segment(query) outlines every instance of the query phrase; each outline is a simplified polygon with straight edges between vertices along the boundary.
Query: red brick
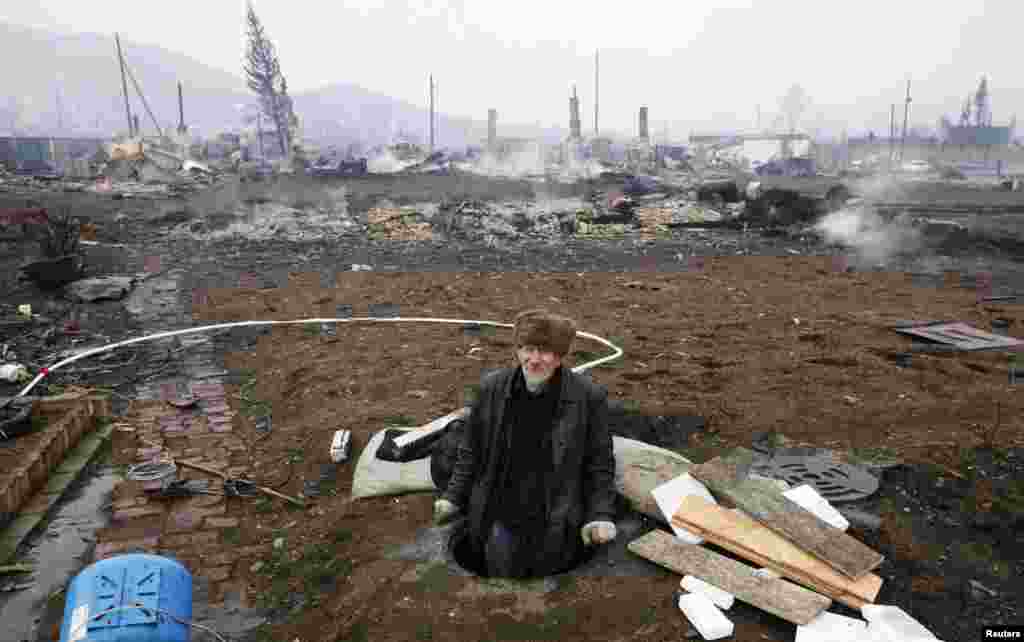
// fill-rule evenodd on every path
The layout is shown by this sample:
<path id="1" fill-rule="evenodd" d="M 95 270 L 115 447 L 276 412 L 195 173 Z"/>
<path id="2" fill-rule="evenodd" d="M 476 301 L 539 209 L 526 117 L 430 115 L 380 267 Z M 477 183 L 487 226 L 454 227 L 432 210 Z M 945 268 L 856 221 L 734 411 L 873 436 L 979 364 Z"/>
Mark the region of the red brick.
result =
<path id="1" fill-rule="evenodd" d="M 142 517 L 158 516 L 163 515 L 164 511 L 163 507 L 157 505 L 151 506 L 139 506 L 132 508 L 128 508 L 114 511 L 112 518 L 114 521 L 119 522 Z"/>
<path id="2" fill-rule="evenodd" d="M 226 514 L 226 505 L 222 503 L 219 505 L 208 507 L 197 507 L 190 504 L 185 507 L 179 509 L 170 515 L 167 521 L 167 531 L 172 533 L 199 529 L 203 519 L 210 516 L 220 516 Z"/>
<path id="3" fill-rule="evenodd" d="M 117 501 L 112 504 L 112 508 L 115 510 L 122 510 L 131 508 L 136 506 L 136 497 L 129 497 Z"/>
<path id="4" fill-rule="evenodd" d="M 191 546 L 209 546 L 217 543 L 218 538 L 216 532 L 184 532 L 171 536 L 164 536 L 160 541 L 164 546 L 181 548 Z"/>
<path id="5" fill-rule="evenodd" d="M 167 521 L 166 532 L 171 533 L 194 530 L 202 523 L 203 516 L 197 514 L 191 510 L 180 510 L 169 515 Z"/>
<path id="6" fill-rule="evenodd" d="M 155 550 L 158 546 L 160 541 L 158 537 L 152 537 L 148 538 L 98 543 L 93 554 L 98 559 L 131 550 L 145 550 L 150 551 Z"/>
<path id="7" fill-rule="evenodd" d="M 193 384 L 191 388 L 194 395 L 204 399 L 214 398 L 224 395 L 225 391 L 222 384 Z"/>
<path id="8" fill-rule="evenodd" d="M 213 517 L 207 517 L 204 524 L 208 528 L 233 528 L 239 526 L 239 521 L 237 518 Z"/>

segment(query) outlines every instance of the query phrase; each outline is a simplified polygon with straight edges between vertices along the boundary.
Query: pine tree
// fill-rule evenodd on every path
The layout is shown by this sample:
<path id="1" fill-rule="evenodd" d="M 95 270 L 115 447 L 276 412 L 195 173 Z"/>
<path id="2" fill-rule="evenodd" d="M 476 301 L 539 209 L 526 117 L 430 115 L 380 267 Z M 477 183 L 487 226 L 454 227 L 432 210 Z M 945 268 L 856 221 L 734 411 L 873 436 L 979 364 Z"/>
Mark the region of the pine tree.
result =
<path id="1" fill-rule="evenodd" d="M 247 30 L 247 43 L 244 68 L 248 87 L 257 94 L 260 106 L 264 114 L 275 125 L 282 153 L 287 156 L 291 145 L 290 136 L 291 127 L 295 117 L 291 105 L 291 100 L 287 95 L 287 84 L 282 74 L 278 57 L 274 46 L 256 13 L 250 0 L 247 4 L 246 24 Z"/>

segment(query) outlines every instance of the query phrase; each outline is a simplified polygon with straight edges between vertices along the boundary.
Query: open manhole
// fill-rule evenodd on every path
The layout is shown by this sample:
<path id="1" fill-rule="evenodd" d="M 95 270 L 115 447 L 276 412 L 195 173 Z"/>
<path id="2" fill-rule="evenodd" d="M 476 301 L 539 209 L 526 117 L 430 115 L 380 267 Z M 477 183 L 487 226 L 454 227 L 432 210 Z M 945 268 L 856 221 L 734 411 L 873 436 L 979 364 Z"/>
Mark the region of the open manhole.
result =
<path id="1" fill-rule="evenodd" d="M 752 470 L 759 474 L 784 480 L 794 486 L 809 484 L 825 499 L 834 503 L 855 501 L 870 496 L 878 490 L 879 480 L 864 469 L 826 457 L 790 456 L 778 456 L 755 464 Z"/>
<path id="2" fill-rule="evenodd" d="M 454 531 L 449 538 L 447 543 L 449 559 L 455 563 L 461 570 L 469 573 L 474 576 L 485 578 L 489 577 L 486 564 L 483 558 L 475 553 L 471 544 L 468 529 L 460 528 Z M 569 573 L 585 565 L 595 557 L 596 547 L 587 547 L 582 549 L 579 555 L 570 568 L 562 572 L 549 575 L 542 577 L 552 577 Z M 513 578 L 517 580 L 542 579 L 539 577 L 531 577 Z"/>

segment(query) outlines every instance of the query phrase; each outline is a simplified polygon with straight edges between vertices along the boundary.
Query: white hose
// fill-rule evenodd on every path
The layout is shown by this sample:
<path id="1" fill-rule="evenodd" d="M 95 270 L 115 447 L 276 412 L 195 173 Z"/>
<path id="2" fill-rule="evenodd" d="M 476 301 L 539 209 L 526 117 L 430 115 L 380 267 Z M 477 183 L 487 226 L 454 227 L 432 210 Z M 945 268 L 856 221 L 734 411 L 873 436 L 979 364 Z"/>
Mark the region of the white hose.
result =
<path id="1" fill-rule="evenodd" d="M 335 323 L 378 322 L 400 323 L 404 322 L 421 323 L 442 323 L 464 325 L 485 325 L 494 327 L 515 328 L 514 324 L 475 320 L 431 318 L 371 317 L 337 318 L 305 319 L 285 321 L 244 321 L 195 327 L 159 333 L 122 341 L 92 349 L 69 357 L 48 368 L 44 367 L 17 396 L 25 396 L 46 376 L 64 366 L 86 357 L 111 351 L 119 347 L 147 341 L 226 328 L 271 325 L 289 325 Z M 577 331 L 577 335 L 600 343 L 614 350 L 615 353 L 571 369 L 575 374 L 619 357 L 623 354 L 622 349 L 603 338 L 586 332 Z"/>

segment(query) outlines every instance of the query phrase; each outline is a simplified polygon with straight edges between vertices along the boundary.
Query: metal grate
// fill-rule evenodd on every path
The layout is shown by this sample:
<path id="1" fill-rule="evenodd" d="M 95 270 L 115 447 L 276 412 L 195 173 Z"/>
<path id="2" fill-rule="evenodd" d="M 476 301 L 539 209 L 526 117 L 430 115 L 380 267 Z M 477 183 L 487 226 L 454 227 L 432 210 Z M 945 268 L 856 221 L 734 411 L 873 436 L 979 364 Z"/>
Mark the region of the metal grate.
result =
<path id="1" fill-rule="evenodd" d="M 869 496 L 877 491 L 879 484 L 878 479 L 865 470 L 827 457 L 778 456 L 755 464 L 752 471 L 762 475 L 784 480 L 794 486 L 809 484 L 824 498 L 833 503 L 855 501 Z"/>

